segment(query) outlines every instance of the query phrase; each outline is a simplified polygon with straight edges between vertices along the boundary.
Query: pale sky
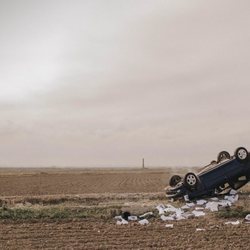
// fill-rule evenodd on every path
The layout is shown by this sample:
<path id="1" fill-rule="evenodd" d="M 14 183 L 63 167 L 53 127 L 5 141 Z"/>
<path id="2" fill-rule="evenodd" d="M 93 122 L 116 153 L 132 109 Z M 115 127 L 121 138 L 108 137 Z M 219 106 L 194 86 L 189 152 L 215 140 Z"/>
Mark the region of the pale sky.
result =
<path id="1" fill-rule="evenodd" d="M 245 146 L 250 150 L 250 3 L 246 0 L 191 0 L 187 1 L 159 0 L 99 0 L 41 0 L 0 0 L 0 153 L 0 166 L 118 166 L 139 166 L 143 156 L 147 166 L 202 166 L 215 159 L 219 151 L 228 150 L 231 154 L 237 146 Z"/>

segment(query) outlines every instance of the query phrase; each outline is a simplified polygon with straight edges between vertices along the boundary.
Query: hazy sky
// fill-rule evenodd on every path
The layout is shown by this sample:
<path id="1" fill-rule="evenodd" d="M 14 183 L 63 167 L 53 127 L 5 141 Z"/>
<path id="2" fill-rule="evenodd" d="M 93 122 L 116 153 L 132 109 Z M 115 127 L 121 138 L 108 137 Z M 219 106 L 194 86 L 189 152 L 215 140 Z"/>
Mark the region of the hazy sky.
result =
<path id="1" fill-rule="evenodd" d="M 141 164 L 141 158 L 145 157 L 146 165 L 162 166 L 181 165 L 203 165 L 215 158 L 218 152 L 225 149 L 232 153 L 237 146 L 244 146 L 250 149 L 250 2 L 246 0 L 177 1 L 169 0 L 156 1 L 138 0 L 90 0 L 0 0 L 0 153 L 0 166 L 135 166 Z"/>

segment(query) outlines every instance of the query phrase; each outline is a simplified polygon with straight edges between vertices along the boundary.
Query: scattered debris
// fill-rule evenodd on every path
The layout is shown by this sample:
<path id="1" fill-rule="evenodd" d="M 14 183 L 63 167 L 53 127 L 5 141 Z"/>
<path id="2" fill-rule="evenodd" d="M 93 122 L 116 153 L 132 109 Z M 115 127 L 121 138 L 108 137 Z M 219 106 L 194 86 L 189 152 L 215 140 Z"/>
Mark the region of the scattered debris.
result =
<path id="1" fill-rule="evenodd" d="M 195 217 L 205 216 L 205 213 L 202 211 L 198 211 L 195 210 L 191 212 L 193 213 Z"/>
<path id="2" fill-rule="evenodd" d="M 165 206 L 162 204 L 159 205 L 155 208 L 158 209 L 159 213 L 159 215 L 160 215 L 164 214 Z"/>
<path id="3" fill-rule="evenodd" d="M 240 223 L 240 221 L 238 220 L 236 221 L 231 221 L 225 222 L 226 225 L 230 225 L 228 224 L 235 225 L 239 225 Z"/>
<path id="4" fill-rule="evenodd" d="M 122 220 L 123 219 L 122 216 L 115 216 L 114 218 L 117 220 Z"/>
<path id="5" fill-rule="evenodd" d="M 174 217 L 173 216 L 169 216 L 161 215 L 161 217 L 160 218 L 164 221 L 173 221 L 174 219 Z"/>
<path id="6" fill-rule="evenodd" d="M 206 229 L 200 228 L 196 228 L 196 232 L 202 231 L 206 231 Z"/>
<path id="7" fill-rule="evenodd" d="M 207 209 L 211 211 L 212 212 L 218 211 L 218 209 L 219 203 L 214 201 L 210 202 L 208 202 L 205 207 L 205 209 Z"/>
<path id="8" fill-rule="evenodd" d="M 191 202 L 185 204 L 190 208 L 190 207 L 194 207 L 195 205 L 195 203 Z"/>
<path id="9" fill-rule="evenodd" d="M 145 225 L 149 224 L 149 221 L 147 219 L 143 219 L 139 221 L 140 226 L 141 225 Z"/>
<path id="10" fill-rule="evenodd" d="M 128 224 L 128 221 L 124 219 L 120 220 L 118 220 L 116 224 L 119 225 L 123 225 Z"/>
<path id="11" fill-rule="evenodd" d="M 198 211 L 204 210 L 204 207 L 195 207 L 195 210 Z"/>
<path id="12" fill-rule="evenodd" d="M 137 216 L 128 216 L 128 220 L 131 221 L 137 221 L 138 220 Z"/>
<path id="13" fill-rule="evenodd" d="M 232 206 L 232 204 L 238 200 L 238 195 L 236 190 L 232 190 L 228 195 L 224 196 L 224 199 L 219 199 L 218 197 L 214 197 L 206 199 L 202 199 L 191 202 L 189 201 L 184 205 L 178 208 L 170 204 L 159 204 L 156 208 L 158 211 L 158 215 L 162 221 L 166 222 L 167 221 L 176 221 L 188 219 L 196 217 L 206 216 L 206 212 L 217 212 L 219 209 Z M 129 221 L 137 221 L 141 225 L 145 225 L 149 224 L 149 219 L 152 217 L 156 217 L 155 213 L 150 211 L 139 216 L 132 215 L 127 211 L 120 216 L 115 216 L 117 226 L 118 225 L 124 225 L 129 223 Z M 224 223 L 227 225 L 229 224 L 234 225 L 239 225 L 241 221 L 237 220 L 238 221 L 230 221 Z M 244 223 L 250 223 L 250 213 L 245 218 Z M 166 228 L 173 228 L 173 224 L 166 224 Z M 197 228 L 196 231 L 205 231 L 205 229 L 201 228 Z"/>
<path id="14" fill-rule="evenodd" d="M 233 189 L 231 189 L 229 193 L 231 195 L 236 195 L 237 193 L 237 191 Z"/>
<path id="15" fill-rule="evenodd" d="M 153 216 L 153 212 L 146 212 L 148 213 L 143 213 L 145 214 L 138 216 L 141 218 L 152 217 Z"/>
<path id="16" fill-rule="evenodd" d="M 165 227 L 168 228 L 173 228 L 173 224 L 166 224 Z"/>
<path id="17" fill-rule="evenodd" d="M 197 200 L 196 203 L 198 205 L 205 205 L 203 204 L 207 203 L 207 201 L 203 199 L 199 200 Z"/>
<path id="18" fill-rule="evenodd" d="M 247 216 L 246 214 L 245 220 L 249 221 L 250 223 L 250 214 L 248 214 Z"/>

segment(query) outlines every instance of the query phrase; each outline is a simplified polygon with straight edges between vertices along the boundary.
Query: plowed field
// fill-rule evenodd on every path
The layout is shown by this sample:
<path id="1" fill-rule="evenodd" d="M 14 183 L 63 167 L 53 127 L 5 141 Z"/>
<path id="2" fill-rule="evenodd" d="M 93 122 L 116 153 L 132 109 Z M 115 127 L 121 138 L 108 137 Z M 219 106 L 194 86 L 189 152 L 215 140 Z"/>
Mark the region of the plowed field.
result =
<path id="1" fill-rule="evenodd" d="M 172 222 L 174 225 L 173 229 L 165 228 L 166 222 L 153 218 L 148 225 L 141 226 L 136 222 L 131 222 L 127 225 L 118 226 L 112 216 L 104 216 L 108 209 L 117 209 L 123 211 L 127 210 L 134 214 L 138 214 L 153 210 L 156 205 L 162 203 L 167 204 L 163 190 L 171 171 L 170 169 L 160 170 L 57 170 L 11 170 L 0 170 L 0 189 L 2 210 L 14 209 L 31 209 L 35 211 L 41 209 L 59 209 L 68 208 L 77 213 L 88 211 L 87 215 L 81 218 L 63 218 L 59 217 L 30 219 L 26 217 L 21 218 L 0 218 L 0 249 L 216 249 L 249 249 L 250 243 L 250 224 L 242 223 L 237 226 L 225 225 L 225 219 L 216 217 L 213 213 L 204 217 Z M 244 189 L 244 202 L 237 204 L 241 206 L 248 205 L 249 186 Z M 206 229 L 197 233 L 197 228 Z"/>

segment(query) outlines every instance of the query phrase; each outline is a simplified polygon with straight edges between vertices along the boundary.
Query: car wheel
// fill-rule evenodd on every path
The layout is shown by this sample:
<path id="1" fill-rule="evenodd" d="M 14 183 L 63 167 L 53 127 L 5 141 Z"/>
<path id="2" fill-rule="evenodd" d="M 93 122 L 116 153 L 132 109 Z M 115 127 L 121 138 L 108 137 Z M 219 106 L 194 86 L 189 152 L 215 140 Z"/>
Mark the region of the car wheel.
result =
<path id="1" fill-rule="evenodd" d="M 198 180 L 197 176 L 193 173 L 187 173 L 184 178 L 184 184 L 185 184 L 187 188 L 191 189 L 195 189 L 198 183 Z"/>
<path id="2" fill-rule="evenodd" d="M 176 186 L 181 180 L 182 178 L 178 175 L 174 175 L 170 178 L 169 183 L 169 185 L 172 187 Z"/>
<path id="3" fill-rule="evenodd" d="M 240 162 L 244 162 L 248 161 L 249 156 L 247 155 L 249 154 L 247 150 L 243 147 L 240 147 L 236 149 L 235 154 L 235 158 Z"/>
<path id="4" fill-rule="evenodd" d="M 230 155 L 227 151 L 223 151 L 219 153 L 217 157 L 217 163 L 221 162 L 221 161 L 226 159 L 230 159 Z"/>

